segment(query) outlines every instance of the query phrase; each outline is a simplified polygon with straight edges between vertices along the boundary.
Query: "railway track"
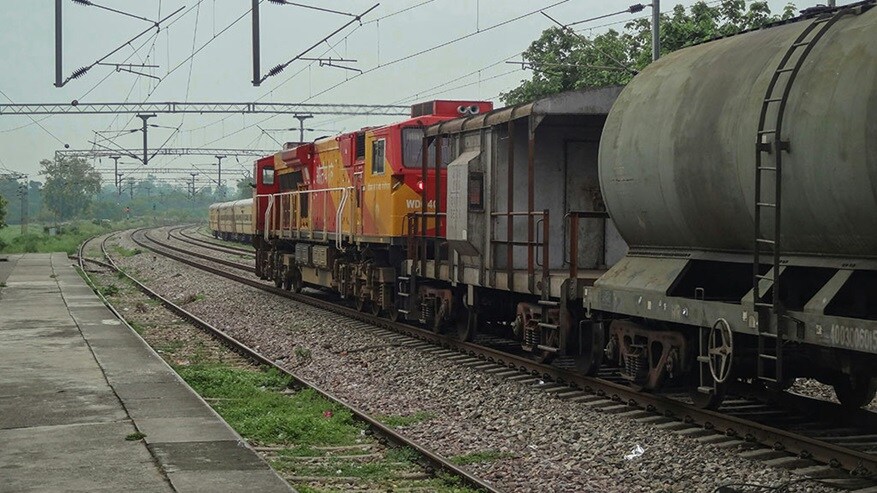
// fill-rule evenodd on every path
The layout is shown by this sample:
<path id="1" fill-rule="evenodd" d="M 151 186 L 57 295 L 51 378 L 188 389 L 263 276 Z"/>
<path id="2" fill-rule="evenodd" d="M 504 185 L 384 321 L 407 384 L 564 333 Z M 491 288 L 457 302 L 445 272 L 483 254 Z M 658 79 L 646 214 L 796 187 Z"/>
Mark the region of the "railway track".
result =
<path id="1" fill-rule="evenodd" d="M 178 227 L 171 231 L 171 236 L 181 241 L 194 245 L 212 249 L 227 253 L 255 257 L 254 249 L 250 248 L 238 247 L 215 241 L 208 239 L 200 239 L 186 232 L 184 227 Z"/>
<path id="2" fill-rule="evenodd" d="M 448 459 L 409 439 L 382 423 L 379 419 L 352 405 L 297 374 L 280 366 L 270 359 L 149 288 L 118 267 L 106 249 L 106 242 L 112 235 L 106 235 L 101 242 L 100 251 L 106 262 L 90 258 L 84 253 L 87 245 L 97 237 L 93 237 L 86 240 L 79 246 L 77 260 L 80 268 L 90 285 L 94 285 L 86 268 L 87 261 L 126 278 L 148 297 L 161 303 L 165 308 L 208 334 L 235 352 L 259 365 L 273 368 L 292 379 L 297 389 L 306 388 L 311 389 L 333 403 L 349 410 L 357 420 L 365 424 L 378 439 L 379 447 L 384 448 L 389 445 L 394 448 L 413 450 L 420 459 L 415 461 L 423 465 L 425 473 L 414 473 L 402 478 L 409 481 L 426 480 L 432 479 L 436 473 L 449 474 L 459 479 L 463 485 L 475 490 L 490 493 L 500 493 L 498 489 L 449 461 Z M 358 446 L 350 448 L 360 452 L 365 451 L 365 455 L 374 455 L 375 448 Z M 296 481 L 321 482 L 320 477 L 291 478 Z M 327 476 L 325 480 L 329 486 L 340 478 Z M 274 451 L 257 448 L 261 452 L 269 455 Z M 121 318 L 121 314 L 110 305 L 111 309 Z M 302 457 L 303 460 L 319 458 Z M 416 484 L 411 491 L 417 490 Z M 353 481 L 357 478 L 345 478 Z"/>
<path id="3" fill-rule="evenodd" d="M 509 341 L 484 336 L 473 343 L 462 342 L 421 328 L 376 317 L 340 305 L 335 301 L 284 291 L 246 274 L 241 275 L 193 259 L 200 259 L 237 270 L 251 270 L 252 266 L 223 260 L 157 241 L 142 229 L 131 237 L 138 245 L 197 268 L 255 288 L 311 305 L 404 336 L 422 340 L 424 350 L 443 351 L 450 360 L 513 379 L 542 381 L 544 389 L 562 398 L 583 402 L 607 412 L 627 416 L 722 447 L 740 447 L 748 449 L 741 456 L 763 461 L 772 466 L 788 468 L 836 487 L 866 491 L 877 491 L 877 483 L 872 477 L 877 470 L 877 415 L 867 411 L 841 411 L 839 406 L 824 401 L 791 394 L 765 393 L 753 388 L 736 389 L 718 411 L 699 409 L 670 393 L 660 394 L 641 393 L 621 383 L 612 369 L 607 369 L 595 377 L 581 375 L 560 367 L 537 363 L 526 355 L 513 353 Z"/>

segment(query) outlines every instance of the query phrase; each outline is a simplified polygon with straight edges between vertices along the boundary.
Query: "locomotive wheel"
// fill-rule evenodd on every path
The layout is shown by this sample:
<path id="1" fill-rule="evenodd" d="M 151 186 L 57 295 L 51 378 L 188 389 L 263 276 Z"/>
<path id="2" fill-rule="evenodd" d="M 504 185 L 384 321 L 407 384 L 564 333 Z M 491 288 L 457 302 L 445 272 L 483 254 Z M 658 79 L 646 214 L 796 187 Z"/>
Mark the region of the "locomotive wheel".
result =
<path id="1" fill-rule="evenodd" d="M 372 302 L 371 304 L 370 302 L 371 313 L 376 317 L 380 316 L 382 309 L 381 305 L 378 303 Z"/>
<path id="2" fill-rule="evenodd" d="M 449 306 L 447 302 L 441 302 L 432 319 L 428 321 L 432 331 L 436 334 L 443 334 L 448 324 L 447 323 L 446 317 Z"/>
<path id="3" fill-rule="evenodd" d="M 877 379 L 867 376 L 852 375 L 854 376 L 843 375 L 833 386 L 836 396 L 842 405 L 848 408 L 860 408 L 870 403 L 877 394 Z"/>

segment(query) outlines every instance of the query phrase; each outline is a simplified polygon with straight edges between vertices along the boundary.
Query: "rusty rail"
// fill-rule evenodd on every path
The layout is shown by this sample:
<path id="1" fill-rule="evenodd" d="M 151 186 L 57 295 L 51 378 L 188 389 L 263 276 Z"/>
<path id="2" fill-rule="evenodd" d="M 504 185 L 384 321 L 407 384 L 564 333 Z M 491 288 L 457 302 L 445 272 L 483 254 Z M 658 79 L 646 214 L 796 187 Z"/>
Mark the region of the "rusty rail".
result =
<path id="1" fill-rule="evenodd" d="M 242 277 L 229 272 L 196 262 L 188 258 L 160 251 L 135 240 L 138 245 L 199 269 L 269 292 L 358 320 L 363 321 L 489 361 L 497 363 L 609 398 L 628 405 L 633 409 L 640 408 L 697 425 L 709 430 L 761 444 L 767 447 L 787 452 L 852 471 L 859 476 L 877 473 L 877 455 L 868 454 L 786 430 L 713 411 L 698 408 L 687 403 L 659 395 L 640 392 L 614 382 L 535 362 L 527 356 L 512 354 L 497 349 L 468 342 L 461 342 L 452 337 L 439 334 L 414 326 L 377 317 L 342 306 L 330 301 L 284 291 L 249 277 Z M 173 248 L 154 240 L 149 240 L 163 248 Z"/>

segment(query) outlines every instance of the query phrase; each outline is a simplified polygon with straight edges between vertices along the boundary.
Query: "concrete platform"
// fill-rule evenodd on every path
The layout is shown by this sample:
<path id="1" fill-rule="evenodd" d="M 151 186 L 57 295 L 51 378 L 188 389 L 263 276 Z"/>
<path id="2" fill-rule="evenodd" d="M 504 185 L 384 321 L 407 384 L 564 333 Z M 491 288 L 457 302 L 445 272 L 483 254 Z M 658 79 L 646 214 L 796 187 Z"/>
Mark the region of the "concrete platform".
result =
<path id="1" fill-rule="evenodd" d="M 0 255 L 0 491 L 39 491 L 236 492 L 243 491 L 294 492 L 199 396 L 195 394 L 135 332 L 115 317 L 78 275 L 65 254 L 30 254 L 22 255 Z M 142 440 L 127 441 L 125 437 L 139 431 L 147 436 Z"/>

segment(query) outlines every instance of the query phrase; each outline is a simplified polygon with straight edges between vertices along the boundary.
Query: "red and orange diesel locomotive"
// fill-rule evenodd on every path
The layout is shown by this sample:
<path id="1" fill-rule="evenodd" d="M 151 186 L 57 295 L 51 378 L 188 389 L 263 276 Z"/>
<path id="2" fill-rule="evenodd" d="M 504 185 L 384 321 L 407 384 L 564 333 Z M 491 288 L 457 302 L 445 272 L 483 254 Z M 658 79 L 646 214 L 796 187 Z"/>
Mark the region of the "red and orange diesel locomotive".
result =
<path id="1" fill-rule="evenodd" d="M 436 232 L 436 198 L 445 193 L 445 168 L 435 167 L 436 145 L 424 146 L 424 128 L 439 122 L 491 111 L 492 102 L 434 101 L 413 106 L 410 120 L 319 139 L 312 143 L 289 145 L 282 151 L 255 162 L 254 245 L 257 253 L 256 272 L 262 279 L 272 279 L 278 287 L 299 291 L 305 286 L 330 289 L 351 300 L 361 309 L 396 317 L 395 284 L 401 263 L 407 256 L 407 233 L 418 218 L 425 218 L 416 226 L 432 234 Z M 423 211 L 433 214 L 431 219 L 419 214 Z M 450 157 L 450 153 L 439 151 L 438 156 Z M 423 172 L 424 159 L 430 171 Z"/>

